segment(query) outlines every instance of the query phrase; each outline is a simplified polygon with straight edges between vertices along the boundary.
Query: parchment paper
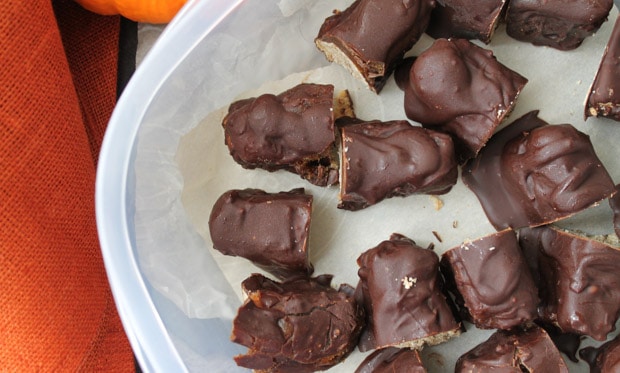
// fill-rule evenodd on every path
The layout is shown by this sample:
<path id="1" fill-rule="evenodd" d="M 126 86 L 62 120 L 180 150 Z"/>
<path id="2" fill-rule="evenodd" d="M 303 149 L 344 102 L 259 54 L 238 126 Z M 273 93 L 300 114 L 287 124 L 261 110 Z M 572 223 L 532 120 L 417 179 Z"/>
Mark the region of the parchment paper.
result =
<path id="1" fill-rule="evenodd" d="M 465 187 L 460 179 L 451 192 L 438 198 L 422 195 L 388 199 L 362 211 L 352 212 L 337 209 L 338 187 L 324 188 L 313 186 L 296 175 L 283 171 L 271 173 L 261 170 L 245 170 L 232 160 L 225 145 L 221 121 L 227 110 L 228 102 L 196 123 L 188 124 L 187 133 L 180 137 L 173 167 L 180 173 L 182 182 L 181 199 L 184 211 L 171 211 L 171 219 L 188 220 L 188 234 L 201 236 L 203 251 L 188 259 L 179 251 L 178 260 L 199 263 L 212 256 L 241 301 L 240 282 L 251 273 L 261 271 L 244 259 L 224 256 L 213 249 L 208 229 L 208 219 L 213 203 L 225 190 L 252 187 L 274 192 L 303 187 L 314 196 L 310 241 L 310 257 L 317 274 L 334 274 L 334 285 L 348 283 L 354 286 L 357 282 L 357 257 L 395 232 L 404 234 L 423 246 L 433 243 L 438 255 L 468 239 L 474 239 L 494 232 L 474 194 Z M 590 135 L 599 156 L 616 182 L 620 181 L 619 157 L 620 123 L 602 119 L 583 119 L 584 102 L 618 12 L 614 9 L 610 18 L 596 35 L 587 39 L 581 47 L 573 51 L 562 51 L 515 41 L 507 36 L 503 26 L 498 29 L 490 45 L 476 44 L 493 50 L 498 60 L 529 79 L 517 102 L 516 108 L 504 124 L 509 123 L 530 110 L 539 109 L 541 118 L 551 123 L 569 123 Z M 236 99 L 255 96 L 267 92 L 276 94 L 301 82 L 331 83 L 338 89 L 348 89 L 352 95 L 357 117 L 364 119 L 406 119 L 402 105 L 403 94 L 391 79 L 379 96 L 371 92 L 339 66 L 323 62 L 323 67 L 291 75 L 282 80 L 268 81 L 252 90 L 237 93 Z M 158 278 L 180 283 L 183 293 L 171 295 L 173 302 L 182 299 L 182 310 L 194 317 L 217 317 L 232 319 L 235 307 L 218 303 L 217 299 L 226 302 L 223 296 L 210 297 L 212 291 L 191 285 L 205 276 L 200 264 L 188 269 L 177 265 L 173 247 L 170 254 L 160 255 L 156 252 L 144 253 L 141 260 L 165 274 L 150 278 L 155 287 L 166 286 Z M 454 362 L 460 355 L 488 337 L 494 331 L 480 331 L 468 325 L 468 332 L 453 341 L 423 350 L 423 356 L 431 372 L 453 371 Z M 612 233 L 610 209 L 605 203 L 562 224 L 595 233 Z M 311 31 L 279 29 L 270 39 L 261 57 L 277 66 L 282 56 L 273 52 L 290 36 L 296 43 L 308 43 L 302 48 L 314 48 Z M 281 1 L 279 5 L 283 15 L 290 16 L 302 12 L 316 31 L 329 7 L 338 8 L 337 4 L 312 7 L 313 1 Z M 353 372 L 365 355 L 355 351 L 346 361 L 330 370 L 336 372 Z M 433 40 L 426 36 L 407 54 L 415 55 L 429 46 Z M 588 371 L 582 362 L 574 371 Z"/>

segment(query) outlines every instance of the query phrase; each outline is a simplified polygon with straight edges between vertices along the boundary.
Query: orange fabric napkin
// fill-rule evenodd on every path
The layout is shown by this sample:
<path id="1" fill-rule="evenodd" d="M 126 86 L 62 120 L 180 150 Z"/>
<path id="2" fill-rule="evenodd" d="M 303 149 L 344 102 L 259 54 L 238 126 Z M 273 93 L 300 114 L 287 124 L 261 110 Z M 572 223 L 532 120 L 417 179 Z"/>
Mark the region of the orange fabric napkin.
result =
<path id="1" fill-rule="evenodd" d="M 97 237 L 94 206 L 94 191 L 97 157 L 105 129 L 115 102 L 120 17 L 98 16 L 83 9 L 71 0 L 51 1 L 3 0 L 0 4 L 0 54 L 2 68 L 0 72 L 0 371 L 39 372 L 111 371 L 130 372 L 135 370 L 133 355 L 119 319 L 107 280 Z"/>

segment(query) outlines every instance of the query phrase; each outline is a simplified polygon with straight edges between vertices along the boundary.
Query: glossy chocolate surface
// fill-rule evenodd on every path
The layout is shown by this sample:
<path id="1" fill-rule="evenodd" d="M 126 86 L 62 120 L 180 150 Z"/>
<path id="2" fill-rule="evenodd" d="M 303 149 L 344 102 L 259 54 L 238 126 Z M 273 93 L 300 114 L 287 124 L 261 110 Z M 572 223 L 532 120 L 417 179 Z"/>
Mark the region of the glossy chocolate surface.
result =
<path id="1" fill-rule="evenodd" d="M 399 234 L 393 234 L 390 239 L 382 242 L 377 246 L 363 253 L 357 260 L 360 267 L 358 273 L 360 279 L 356 292 L 367 312 L 368 325 L 361 338 L 359 347 L 361 351 L 392 346 L 402 346 L 410 342 L 419 342 L 420 348 L 428 339 L 443 333 L 460 331 L 460 324 L 455 320 L 453 311 L 442 291 L 441 279 L 438 271 L 439 259 L 435 252 L 419 247 L 411 240 Z"/>
<path id="2" fill-rule="evenodd" d="M 236 356 L 235 360 L 240 366 L 260 371 L 279 372 L 309 372 L 326 369 L 338 363 L 355 348 L 363 323 L 363 309 L 357 304 L 352 295 L 353 288 L 337 290 L 330 286 L 331 276 L 326 275 L 315 278 L 300 278 L 278 283 L 255 273 L 243 282 L 242 287 L 248 298 L 240 308 L 234 320 L 231 340 L 249 348 L 248 354 Z"/>
<path id="3" fill-rule="evenodd" d="M 581 342 L 586 337 L 575 333 L 570 333 L 564 332 L 555 324 L 538 319 L 536 320 L 536 324 L 544 329 L 548 334 L 557 348 L 562 353 L 570 360 L 576 363 L 579 362 L 577 355 Z"/>
<path id="4" fill-rule="evenodd" d="M 457 180 L 458 175 L 457 164 L 455 160 L 453 143 L 450 137 L 445 134 L 410 125 L 407 121 L 364 121 L 348 118 L 341 130 L 342 134 L 342 176 L 339 208 L 350 210 L 358 210 L 377 203 L 385 198 L 410 195 L 416 193 L 442 194 L 450 190 Z M 338 121 L 339 127 L 342 121 Z"/>
<path id="5" fill-rule="evenodd" d="M 464 165 L 462 176 L 465 183 L 478 197 L 490 222 L 498 229 L 544 225 L 572 215 L 614 194 L 614 183 L 595 153 L 589 137 L 568 124 L 556 125 L 549 125 L 537 116 L 538 111 L 532 111 L 518 119 L 496 134 L 476 158 L 469 161 Z"/>
<path id="6" fill-rule="evenodd" d="M 620 18 L 618 18 L 615 23 L 614 27 L 600 64 L 598 71 L 587 98 L 585 116 L 601 116 L 620 121 Z"/>
<path id="7" fill-rule="evenodd" d="M 209 221 L 210 233 L 214 248 L 226 255 L 243 257 L 276 276 L 282 278 L 299 275 L 310 275 L 314 270 L 308 259 L 308 243 L 313 197 L 304 193 L 304 189 L 300 188 L 288 192 L 270 193 L 256 189 L 232 190 L 226 192 L 218 198 L 212 209 Z"/>
<path id="8" fill-rule="evenodd" d="M 610 198 L 609 202 L 613 213 L 613 224 L 616 236 L 620 237 L 620 183 L 616 187 L 616 194 Z"/>
<path id="9" fill-rule="evenodd" d="M 355 371 L 355 373 L 395 373 L 399 372 L 414 373 L 425 373 L 427 372 L 421 360 L 417 350 L 393 348 L 389 347 L 384 349 L 375 351 L 366 358 Z"/>
<path id="10" fill-rule="evenodd" d="M 620 372 L 620 336 L 616 336 L 616 338 L 605 343 L 599 347 L 586 347 L 580 351 L 580 357 L 586 361 L 590 366 L 590 373 L 611 373 Z"/>
<path id="11" fill-rule="evenodd" d="M 554 323 L 564 332 L 586 335 L 600 341 L 606 340 L 608 334 L 615 329 L 615 324 L 620 314 L 620 272 L 617 267 L 620 262 L 620 250 L 604 243 L 573 234 L 551 226 L 521 230 L 519 234 L 520 244 L 529 260 L 534 262 L 540 277 L 539 287 L 541 300 L 540 313 L 544 320 Z"/>
<path id="12" fill-rule="evenodd" d="M 463 161 L 476 155 L 492 135 L 496 128 L 512 109 L 521 90 L 527 84 L 527 79 L 498 62 L 491 51 L 479 47 L 465 39 L 437 39 L 433 45 L 418 56 L 410 69 L 408 86 L 406 86 L 404 106 L 407 117 L 427 127 L 448 133 L 454 137 L 458 160 Z"/>
<path id="13" fill-rule="evenodd" d="M 463 244 L 444 253 L 441 260 L 441 269 L 450 290 L 456 294 L 457 304 L 461 306 L 467 318 L 479 328 L 488 329 L 509 329 L 532 321 L 537 317 L 538 291 L 517 240 L 515 232 L 511 230 L 505 230 Z"/>
<path id="14" fill-rule="evenodd" d="M 338 173 L 333 112 L 334 89 L 333 85 L 301 84 L 278 95 L 265 94 L 258 97 L 237 101 L 231 104 L 227 115 L 222 122 L 225 132 L 225 142 L 233 159 L 245 168 L 260 168 L 272 171 L 283 169 L 296 173 L 314 184 L 322 186 L 334 184 L 338 181 Z"/>
<path id="15" fill-rule="evenodd" d="M 431 15 L 431 20 L 426 31 L 432 38 L 452 38 L 477 39 L 488 44 L 498 23 L 507 0 L 479 0 L 475 1 L 467 0 L 437 0 L 437 4 Z"/>
<path id="16" fill-rule="evenodd" d="M 527 330 L 501 331 L 496 332 L 486 341 L 473 348 L 458 359 L 455 369 L 455 373 L 484 373 L 488 372 L 499 373 L 519 373 L 528 372 L 553 373 L 568 372 L 568 368 L 546 332 L 538 327 L 533 327 Z"/>
<path id="17" fill-rule="evenodd" d="M 602 23 L 606 20 L 613 5 L 613 0 L 511 0 L 507 8 L 506 17 L 506 31 L 509 36 L 521 41 L 529 42 L 535 45 L 543 45 L 562 50 L 569 50 L 577 48 L 585 38 L 591 35 L 599 29 Z"/>
<path id="18" fill-rule="evenodd" d="M 431 11 L 435 5 L 435 0 L 356 0 L 346 9 L 327 18 L 321 27 L 317 38 L 323 42 L 332 43 L 344 53 L 348 58 L 361 72 L 366 81 L 373 90 L 379 92 L 396 65 L 403 56 L 419 39 L 426 29 L 430 18 Z"/>

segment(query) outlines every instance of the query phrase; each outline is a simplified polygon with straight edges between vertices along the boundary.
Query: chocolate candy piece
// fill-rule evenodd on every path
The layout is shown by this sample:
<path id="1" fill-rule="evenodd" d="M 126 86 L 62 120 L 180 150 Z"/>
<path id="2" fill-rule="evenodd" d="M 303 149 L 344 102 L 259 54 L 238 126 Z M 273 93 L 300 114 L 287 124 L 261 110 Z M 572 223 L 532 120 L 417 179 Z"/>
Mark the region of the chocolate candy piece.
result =
<path id="1" fill-rule="evenodd" d="M 590 366 L 590 373 L 609 373 L 620 372 L 620 336 L 616 336 L 616 338 L 605 343 L 598 348 L 592 347 L 586 347 L 579 352 L 581 358 L 585 360 Z"/>
<path id="2" fill-rule="evenodd" d="M 471 320 L 477 327 L 485 329 L 509 329 L 532 321 L 537 317 L 538 293 L 514 231 L 508 229 L 476 240 L 466 242 L 444 253 L 441 260 L 441 268 L 449 288 L 456 294 L 456 299 L 467 319 Z"/>
<path id="3" fill-rule="evenodd" d="M 228 113 L 222 122 L 225 132 L 225 141 L 234 160 L 242 166 L 249 169 L 260 168 L 270 171 L 284 169 L 297 174 L 316 185 L 323 186 L 338 183 L 338 163 L 333 113 L 334 90 L 333 85 L 301 84 L 278 95 L 265 94 L 258 97 L 237 101 L 230 105 Z"/>
<path id="4" fill-rule="evenodd" d="M 438 194 L 447 193 L 456 182 L 458 175 L 457 165 L 454 156 L 453 142 L 448 135 L 418 127 L 411 126 L 407 121 L 367 121 L 348 118 L 338 121 L 338 125 L 346 123 L 342 128 L 342 174 L 339 209 L 358 210 L 377 203 L 385 198 L 410 195 L 414 193 L 427 193 Z"/>
<path id="5" fill-rule="evenodd" d="M 304 193 L 303 187 L 288 192 L 270 193 L 257 189 L 231 190 L 220 196 L 213 206 L 209 220 L 210 233 L 214 248 L 226 255 L 243 257 L 276 276 L 282 278 L 299 275 L 310 275 L 314 270 L 308 259 L 308 243 L 313 197 Z"/>
<path id="6" fill-rule="evenodd" d="M 615 24 L 610 38 L 605 50 L 596 76 L 591 87 L 586 101 L 585 112 L 585 117 L 592 116 L 601 116 L 620 121 L 620 62 L 620 28 L 620 18 L 618 18 Z"/>
<path id="7" fill-rule="evenodd" d="M 358 274 L 360 278 L 356 291 L 356 296 L 363 304 L 367 314 L 368 325 L 361 338 L 359 347 L 361 351 L 391 347 L 407 347 L 417 349 L 426 344 L 430 345 L 437 344 L 460 334 L 462 326 L 456 320 L 446 297 L 442 292 L 442 284 L 438 269 L 439 259 L 436 253 L 431 250 L 419 247 L 411 240 L 399 234 L 393 234 L 390 239 L 382 242 L 377 246 L 363 253 L 357 260 L 360 267 Z"/>
<path id="8" fill-rule="evenodd" d="M 620 237 L 620 183 L 616 187 L 616 194 L 610 198 L 609 202 L 613 212 L 613 223 L 615 232 L 618 237 Z"/>
<path id="9" fill-rule="evenodd" d="M 557 325 L 562 331 L 590 336 L 597 340 L 605 340 L 610 332 L 614 330 L 616 321 L 620 315 L 620 272 L 617 265 L 620 261 L 620 249 L 600 241 L 570 233 L 554 227 L 547 226 L 521 230 L 519 234 L 520 244 L 533 268 L 540 277 L 539 289 L 542 302 L 539 311 L 543 319 Z"/>
<path id="10" fill-rule="evenodd" d="M 298 278 L 278 283 L 255 273 L 243 282 L 242 286 L 248 297 L 244 304 L 240 307 L 234 320 L 231 340 L 249 348 L 248 354 L 236 356 L 235 361 L 240 366 L 263 372 L 309 372 L 326 369 L 340 362 L 350 353 L 357 343 L 363 324 L 363 310 L 356 302 L 352 295 L 353 289 L 345 285 L 339 291 L 330 286 L 332 276 L 326 275 L 315 278 Z"/>
<path id="11" fill-rule="evenodd" d="M 588 136 L 580 132 L 569 124 L 549 125 L 537 116 L 537 110 L 526 114 L 496 134 L 476 158 L 469 161 L 464 165 L 462 176 L 465 183 L 478 197 L 490 222 L 499 230 L 509 227 L 515 229 L 523 227 L 543 225 L 572 215 L 614 194 L 614 185 L 608 173 L 596 155 Z"/>
<path id="12" fill-rule="evenodd" d="M 456 373 L 512 372 L 517 373 L 530 372 L 553 373 L 568 372 L 568 369 L 559 352 L 545 331 L 537 326 L 526 330 L 517 329 L 512 331 L 499 331 L 495 333 L 486 341 L 480 344 L 460 357 L 457 361 L 455 369 Z"/>
<path id="13" fill-rule="evenodd" d="M 426 31 L 432 38 L 452 38 L 475 39 L 482 40 L 486 45 L 490 42 L 493 34 L 496 28 L 507 0 L 479 0 L 475 1 L 467 0 L 437 0 L 437 5 L 431 14 L 431 20 Z"/>
<path id="14" fill-rule="evenodd" d="M 603 22 L 605 22 L 613 5 L 613 0 L 511 0 L 508 5 L 506 15 L 506 31 L 509 36 L 521 41 L 529 42 L 535 45 L 546 45 L 561 50 L 569 50 L 577 48 L 585 38 L 591 35 L 598 30 Z"/>
<path id="15" fill-rule="evenodd" d="M 527 84 L 527 79 L 498 62 L 491 51 L 479 47 L 464 39 L 437 39 L 433 45 L 418 56 L 412 65 L 409 75 L 409 83 L 406 87 L 404 106 L 407 117 L 427 127 L 443 131 L 452 135 L 454 140 L 458 159 L 463 161 L 476 155 L 485 144 L 499 124 L 512 109 L 521 90 Z"/>
<path id="16" fill-rule="evenodd" d="M 356 0 L 344 12 L 337 11 L 325 20 L 315 40 L 316 45 L 325 55 L 328 60 L 342 65 L 356 77 L 367 83 L 370 89 L 376 92 L 380 92 L 396 65 L 406 52 L 416 43 L 427 27 L 432 9 L 435 5 L 435 0 Z"/>
<path id="17" fill-rule="evenodd" d="M 375 351 L 366 358 L 355 371 L 355 373 L 393 373 L 397 372 L 418 373 L 425 373 L 427 372 L 421 360 L 417 350 L 403 349 L 389 347 L 384 349 Z"/>

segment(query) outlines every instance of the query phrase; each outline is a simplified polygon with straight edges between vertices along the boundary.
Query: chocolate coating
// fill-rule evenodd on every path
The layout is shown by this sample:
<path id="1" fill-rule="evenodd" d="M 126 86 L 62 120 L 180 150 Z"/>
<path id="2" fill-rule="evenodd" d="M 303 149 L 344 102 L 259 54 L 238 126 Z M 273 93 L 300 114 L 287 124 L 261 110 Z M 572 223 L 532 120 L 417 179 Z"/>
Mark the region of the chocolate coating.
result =
<path id="1" fill-rule="evenodd" d="M 586 347 L 580 351 L 580 357 L 586 361 L 590 366 L 590 373 L 611 373 L 620 372 L 620 336 L 616 336 L 616 338 L 605 343 L 598 348 L 592 347 Z"/>
<path id="2" fill-rule="evenodd" d="M 237 101 L 230 105 L 228 113 L 222 122 L 225 132 L 225 142 L 233 159 L 242 166 L 249 169 L 260 168 L 270 171 L 284 169 L 298 174 L 312 183 L 321 186 L 331 185 L 338 182 L 338 172 L 336 142 L 333 113 L 334 88 L 332 85 L 300 84 L 278 95 L 265 94 L 258 97 Z"/>
<path id="3" fill-rule="evenodd" d="M 553 373 L 568 372 L 568 368 L 546 332 L 538 327 L 533 327 L 527 330 L 501 331 L 496 332 L 486 341 L 480 344 L 460 357 L 456 362 L 455 373 L 484 373 L 488 372 L 499 373 L 517 373 L 530 372 Z"/>
<path id="4" fill-rule="evenodd" d="M 531 261 L 535 262 L 540 278 L 539 290 L 542 302 L 539 310 L 542 319 L 554 323 L 564 332 L 575 333 L 589 336 L 602 342 L 615 328 L 615 323 L 620 315 L 620 272 L 617 265 L 620 261 L 620 250 L 604 243 L 573 234 L 550 226 L 522 230 L 518 233 L 521 246 Z"/>
<path id="5" fill-rule="evenodd" d="M 355 373 L 394 373 L 398 372 L 415 373 L 425 373 L 427 372 L 421 360 L 417 350 L 393 348 L 387 348 L 373 352 L 365 359 L 356 370 Z"/>
<path id="6" fill-rule="evenodd" d="M 342 174 L 339 209 L 358 210 L 377 203 L 385 198 L 410 195 L 416 193 L 427 193 L 438 194 L 447 193 L 456 182 L 458 175 L 457 164 L 455 160 L 453 142 L 448 135 L 418 127 L 411 126 L 407 121 L 364 121 L 347 118 L 346 125 L 342 127 Z"/>
<path id="7" fill-rule="evenodd" d="M 214 248 L 226 255 L 243 257 L 276 276 L 282 278 L 299 275 L 310 275 L 314 270 L 308 259 L 308 243 L 313 197 L 304 193 L 304 189 L 300 188 L 288 192 L 270 193 L 256 189 L 230 190 L 221 195 L 213 206 L 209 220 L 210 233 Z"/>
<path id="8" fill-rule="evenodd" d="M 490 42 L 506 3 L 506 0 L 479 0 L 475 1 L 467 0 L 437 0 L 437 5 L 431 14 L 431 20 L 426 31 L 432 38 L 452 38 L 475 39 L 480 40 L 486 44 Z"/>
<path id="9" fill-rule="evenodd" d="M 581 341 L 586 337 L 575 333 L 569 333 L 563 332 L 557 325 L 538 319 L 540 320 L 536 320 L 536 324 L 544 329 L 548 334 L 559 351 L 569 358 L 568 359 L 576 363 L 578 363 L 577 353 L 580 347 Z"/>
<path id="10" fill-rule="evenodd" d="M 439 259 L 435 252 L 419 247 L 411 240 L 399 234 L 393 234 L 390 239 L 382 242 L 377 246 L 361 254 L 357 261 L 360 267 L 358 273 L 360 279 L 356 293 L 366 309 L 368 324 L 361 338 L 359 347 L 361 351 L 391 347 L 402 347 L 419 348 L 426 344 L 436 344 L 460 333 L 461 325 L 455 320 L 452 309 L 442 291 L 442 284 L 438 269 Z"/>
<path id="11" fill-rule="evenodd" d="M 467 242 L 444 253 L 441 260 L 441 269 L 451 290 L 458 294 L 457 303 L 461 305 L 465 314 L 477 327 L 485 329 L 509 329 L 532 321 L 537 317 L 538 293 L 514 231 L 509 229 Z"/>
<path id="12" fill-rule="evenodd" d="M 353 288 L 347 287 L 336 290 L 330 286 L 331 276 L 326 275 L 315 278 L 299 278 L 279 283 L 273 281 L 255 273 L 243 282 L 242 286 L 248 297 L 244 304 L 240 307 L 234 320 L 231 340 L 249 348 L 248 354 L 234 357 L 237 364 L 244 367 L 266 372 L 309 372 L 326 369 L 338 363 L 348 355 L 356 345 L 363 323 L 363 310 L 356 302 L 352 295 Z"/>
<path id="13" fill-rule="evenodd" d="M 521 90 L 527 84 L 527 79 L 498 62 L 491 51 L 479 47 L 465 39 L 437 39 L 432 46 L 420 54 L 412 65 L 409 75 L 409 83 L 406 87 L 404 105 L 407 117 L 420 123 L 424 126 L 446 132 L 453 136 L 458 160 L 463 161 L 476 155 L 492 135 L 497 126 L 512 109 Z"/>
<path id="14" fill-rule="evenodd" d="M 487 216 L 496 229 L 517 228 L 542 225 L 570 216 L 614 194 L 614 185 L 608 173 L 596 155 L 588 136 L 568 124 L 556 125 L 549 125 L 537 116 L 537 110 L 526 114 L 496 134 L 476 158 L 469 161 L 464 165 L 462 176 L 465 183 L 478 197 Z"/>
<path id="15" fill-rule="evenodd" d="M 609 200 L 610 206 L 612 210 L 613 214 L 613 222 L 615 234 L 620 238 L 620 183 L 616 187 L 616 192 Z"/>
<path id="16" fill-rule="evenodd" d="M 586 102 L 585 117 L 592 116 L 601 116 L 620 121 L 620 17 L 616 21 L 609 40 L 604 52 L 597 74 L 590 89 Z"/>
<path id="17" fill-rule="evenodd" d="M 603 22 L 605 22 L 613 5 L 613 0 L 511 0 L 508 5 L 506 15 L 506 33 L 514 39 L 531 43 L 535 45 L 544 45 L 561 50 L 569 50 L 577 48 L 585 38 L 591 35 L 598 30 Z"/>
<path id="18" fill-rule="evenodd" d="M 431 10 L 435 5 L 435 0 L 356 0 L 346 9 L 327 18 L 322 25 L 315 41 L 330 61 L 334 61 L 333 53 L 330 48 L 336 48 L 344 54 L 352 66 L 347 66 L 359 72 L 372 90 L 379 92 L 385 84 L 394 67 L 403 56 L 419 39 L 424 32 L 429 22 Z"/>

